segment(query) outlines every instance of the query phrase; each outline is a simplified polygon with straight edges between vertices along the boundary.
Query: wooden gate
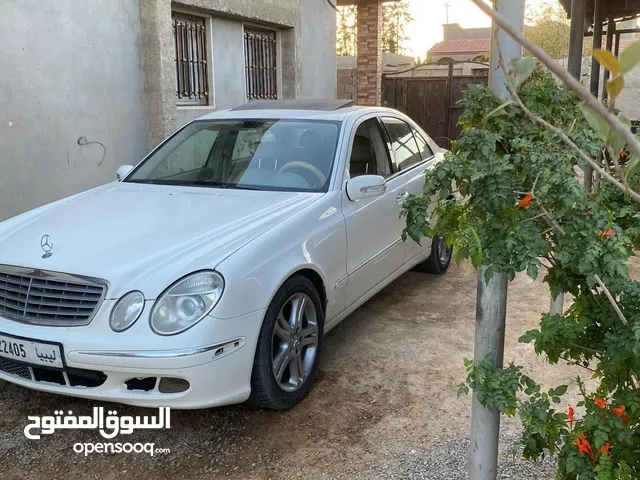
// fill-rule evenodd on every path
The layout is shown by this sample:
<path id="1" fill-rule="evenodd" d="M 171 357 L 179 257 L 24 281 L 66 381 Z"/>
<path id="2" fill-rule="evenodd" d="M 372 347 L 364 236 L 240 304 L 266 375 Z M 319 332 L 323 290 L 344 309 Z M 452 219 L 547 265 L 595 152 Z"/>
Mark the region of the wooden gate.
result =
<path id="1" fill-rule="evenodd" d="M 450 83 L 448 77 L 402 77 L 384 76 L 383 81 L 383 106 L 397 109 L 406 114 L 419 124 L 441 147 L 449 148 L 451 141 L 457 139 L 461 132 L 458 122 L 461 113 L 461 107 L 457 104 L 461 99 L 466 88 L 470 84 L 482 84 L 487 85 L 488 79 L 482 76 L 453 76 Z"/>

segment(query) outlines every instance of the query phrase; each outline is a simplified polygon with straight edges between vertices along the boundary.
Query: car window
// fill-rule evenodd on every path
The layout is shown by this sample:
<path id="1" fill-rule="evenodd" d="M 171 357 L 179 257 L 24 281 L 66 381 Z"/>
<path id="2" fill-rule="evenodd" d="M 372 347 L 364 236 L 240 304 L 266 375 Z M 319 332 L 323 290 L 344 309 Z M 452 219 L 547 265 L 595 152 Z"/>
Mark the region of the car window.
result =
<path id="1" fill-rule="evenodd" d="M 395 118 L 388 117 L 384 117 L 383 122 L 389 135 L 394 153 L 394 163 L 396 171 L 403 171 L 418 163 L 422 162 L 422 157 L 411 128 L 406 122 Z"/>
<path id="2" fill-rule="evenodd" d="M 383 141 L 382 136 L 377 119 L 369 119 L 359 125 L 356 130 L 349 162 L 349 173 L 351 178 L 362 175 L 379 175 L 385 177 L 391 176 L 391 168 L 388 153 Z"/>
<path id="3" fill-rule="evenodd" d="M 432 158 L 434 154 L 432 150 L 429 146 L 427 142 L 421 134 L 417 130 L 413 129 L 414 136 L 418 145 L 422 159 L 425 160 Z"/>
<path id="4" fill-rule="evenodd" d="M 334 162 L 341 123 L 333 121 L 274 119 L 269 120 L 235 119 L 231 120 L 198 120 L 184 127 L 143 162 L 125 181 L 140 183 L 263 190 L 312 191 L 327 191 Z"/>
<path id="5" fill-rule="evenodd" d="M 181 173 L 203 168 L 206 164 L 213 145 L 218 135 L 218 132 L 204 129 L 199 131 L 187 139 L 168 154 L 164 162 L 157 165 L 149 174 L 149 179 L 160 179 L 176 173 Z"/>

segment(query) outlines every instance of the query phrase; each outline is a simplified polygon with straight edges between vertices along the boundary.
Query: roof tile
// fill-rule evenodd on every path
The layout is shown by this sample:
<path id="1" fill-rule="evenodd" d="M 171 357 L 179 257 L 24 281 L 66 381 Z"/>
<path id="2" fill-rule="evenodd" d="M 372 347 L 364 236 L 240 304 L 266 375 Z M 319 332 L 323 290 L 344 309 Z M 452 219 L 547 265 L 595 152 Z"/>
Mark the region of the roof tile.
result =
<path id="1" fill-rule="evenodd" d="M 491 47 L 491 43 L 490 39 L 475 39 L 473 40 L 453 40 L 440 42 L 433 46 L 428 52 L 430 54 L 450 54 L 473 53 L 481 53 L 488 52 Z"/>

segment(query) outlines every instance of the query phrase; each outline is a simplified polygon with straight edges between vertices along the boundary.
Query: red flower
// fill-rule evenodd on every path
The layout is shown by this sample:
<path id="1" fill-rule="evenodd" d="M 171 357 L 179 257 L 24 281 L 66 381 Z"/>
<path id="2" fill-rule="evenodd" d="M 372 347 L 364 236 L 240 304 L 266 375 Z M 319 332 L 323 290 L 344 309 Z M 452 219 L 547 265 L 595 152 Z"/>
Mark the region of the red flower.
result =
<path id="1" fill-rule="evenodd" d="M 568 419 L 570 427 L 571 430 L 573 428 L 574 414 L 574 410 L 572 406 L 569 406 L 568 411 Z"/>
<path id="2" fill-rule="evenodd" d="M 605 452 L 608 454 L 609 454 L 611 447 L 611 445 L 607 442 L 599 449 L 596 455 L 597 456 L 599 456 L 601 453 Z"/>
<path id="3" fill-rule="evenodd" d="M 609 228 L 608 230 L 604 231 L 600 234 L 600 240 L 603 241 L 604 241 L 605 238 L 614 236 L 613 235 L 613 233 L 611 229 Z"/>
<path id="4" fill-rule="evenodd" d="M 591 216 L 592 214 L 592 212 L 588 210 L 588 211 L 585 212 L 586 217 L 587 216 Z"/>
<path id="5" fill-rule="evenodd" d="M 528 193 L 517 205 L 517 209 L 524 209 L 528 210 L 533 199 L 534 198 L 532 193 Z"/>
<path id="6" fill-rule="evenodd" d="M 621 418 L 623 419 L 622 420 L 623 424 L 625 424 L 629 423 L 630 420 L 629 417 L 625 416 Z"/>
<path id="7" fill-rule="evenodd" d="M 582 435 L 577 439 L 576 444 L 578 448 L 579 454 L 582 454 L 581 455 L 586 453 L 592 460 L 593 458 L 593 452 L 592 448 L 590 444 L 586 439 L 584 434 L 580 434 Z"/>
<path id="8" fill-rule="evenodd" d="M 613 409 L 612 408 L 612 412 L 616 414 L 618 417 L 622 417 L 626 409 L 626 408 L 623 404 L 623 406 Z"/>
<path id="9" fill-rule="evenodd" d="M 597 397 L 594 398 L 594 402 L 599 408 L 603 409 L 607 407 L 607 403 L 604 399 Z"/>
<path id="10" fill-rule="evenodd" d="M 620 153 L 620 158 L 624 160 L 625 159 L 628 157 L 628 153 L 625 151 L 623 149 Z"/>

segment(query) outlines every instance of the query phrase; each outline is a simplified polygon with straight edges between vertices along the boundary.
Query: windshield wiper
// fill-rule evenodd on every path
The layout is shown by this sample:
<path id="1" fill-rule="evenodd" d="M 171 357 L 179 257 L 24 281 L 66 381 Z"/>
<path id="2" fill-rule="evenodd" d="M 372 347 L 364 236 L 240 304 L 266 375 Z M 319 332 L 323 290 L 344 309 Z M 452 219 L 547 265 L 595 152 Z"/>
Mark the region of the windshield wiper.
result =
<path id="1" fill-rule="evenodd" d="M 178 186 L 194 186 L 212 188 L 232 189 L 253 190 L 258 191 L 263 189 L 259 187 L 246 185 L 242 185 L 226 182 L 220 182 L 197 180 L 131 180 L 132 183 L 152 184 Z"/>
<path id="2" fill-rule="evenodd" d="M 126 180 L 122 183 L 127 183 L 146 184 L 155 184 L 156 182 L 155 180 L 147 179 L 132 179 L 130 180 Z"/>

